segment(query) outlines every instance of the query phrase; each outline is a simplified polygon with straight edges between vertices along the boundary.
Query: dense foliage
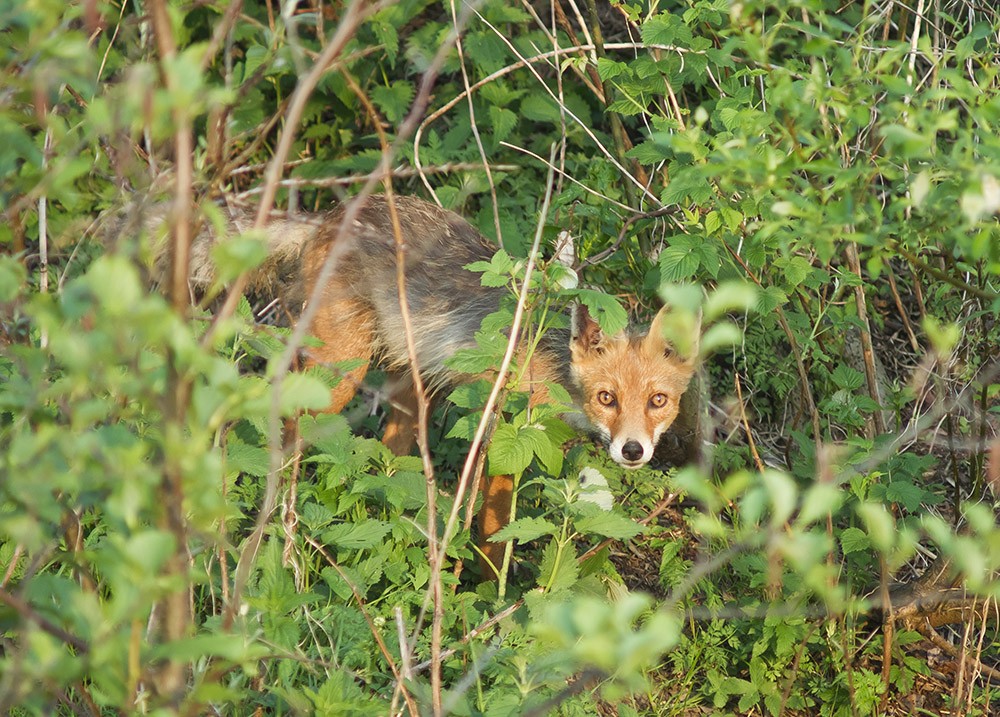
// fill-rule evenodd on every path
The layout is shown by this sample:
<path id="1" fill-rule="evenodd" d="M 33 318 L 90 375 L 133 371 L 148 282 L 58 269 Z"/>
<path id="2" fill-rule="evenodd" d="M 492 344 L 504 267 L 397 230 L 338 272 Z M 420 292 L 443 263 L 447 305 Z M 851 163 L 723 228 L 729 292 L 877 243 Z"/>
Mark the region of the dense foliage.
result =
<path id="1" fill-rule="evenodd" d="M 993 490 L 999 479 L 1000 266 L 1000 14 L 986 2 L 709 1 L 505 3 L 210 1 L 206 3 L 0 0 L 0 204 L 0 330 L 0 708 L 13 714 L 216 713 L 684 714 L 701 706 L 735 714 L 989 713 L 997 655 L 995 602 L 1000 549 Z M 471 371 L 499 365 L 527 266 L 534 266 L 528 316 L 536 327 L 558 322 L 567 302 L 583 301 L 609 330 L 670 300 L 686 322 L 703 312 L 702 374 L 692 403 L 694 461 L 623 472 L 593 443 L 571 440 L 556 404 L 527 413 L 524 397 L 508 392 L 488 450 L 489 465 L 518 477 L 514 568 L 498 583 L 479 584 L 467 491 L 455 500 L 490 385 L 462 386 L 433 415 L 426 456 L 397 458 L 379 443 L 378 376 L 345 415 L 316 414 L 338 372 L 290 370 L 305 337 L 258 315 L 266 300 L 247 288 L 247 272 L 265 259 L 257 231 L 226 239 L 213 250 L 217 281 L 194 291 L 153 267 L 155 234 L 121 218 L 139 203 L 169 203 L 168 255 L 202 226 L 222 227 L 219 201 L 318 211 L 357 193 L 387 190 L 420 195 L 459 211 L 504 248 L 482 271 L 484 282 L 511 287 L 511 300 L 483 331 L 480 350 L 455 358 Z M 578 479 L 584 468 L 599 470 L 617 501 L 603 511 Z M 574 238 L 574 272 L 551 258 L 563 232 Z M 527 261 L 538 228 L 543 251 Z"/>

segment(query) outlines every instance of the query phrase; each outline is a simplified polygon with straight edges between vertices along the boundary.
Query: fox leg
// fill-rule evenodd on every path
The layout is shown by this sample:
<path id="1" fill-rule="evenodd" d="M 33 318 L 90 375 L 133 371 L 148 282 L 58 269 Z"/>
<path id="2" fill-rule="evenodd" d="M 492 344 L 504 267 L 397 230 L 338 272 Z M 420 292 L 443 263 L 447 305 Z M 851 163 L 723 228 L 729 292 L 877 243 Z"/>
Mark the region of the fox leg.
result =
<path id="1" fill-rule="evenodd" d="M 374 350 L 374 337 L 371 310 L 360 301 L 348 298 L 323 301 L 312 322 L 310 333 L 324 344 L 308 349 L 306 368 L 320 364 L 335 364 L 339 362 L 355 359 L 364 361 L 361 366 L 341 373 L 340 380 L 331 391 L 331 404 L 324 412 L 339 413 L 353 397 L 365 376 Z"/>
<path id="2" fill-rule="evenodd" d="M 419 406 L 413 384 L 412 377 L 393 374 L 388 377 L 391 383 L 390 396 L 390 408 L 382 441 L 395 455 L 400 456 L 408 455 L 412 450 L 416 442 Z"/>
<path id="3" fill-rule="evenodd" d="M 478 516 L 479 538 L 479 546 L 483 556 L 480 560 L 482 580 L 498 580 L 498 574 L 501 569 L 506 543 L 489 542 L 490 537 L 509 524 L 512 510 L 512 496 L 515 484 L 511 475 L 496 475 L 487 477 L 483 485 L 483 502 Z M 548 357 L 536 355 L 532 360 L 529 370 L 521 389 L 529 391 L 529 406 L 532 408 L 549 400 L 549 392 L 543 381 L 552 380 L 557 374 L 554 364 L 554 360 Z"/>
<path id="4" fill-rule="evenodd" d="M 482 580 L 494 580 L 498 579 L 502 564 L 506 543 L 489 542 L 489 538 L 510 523 L 511 502 L 514 485 L 512 476 L 506 475 L 486 476 L 483 487 L 483 501 L 478 515 L 479 545 L 482 555 L 480 559 L 481 574 Z"/>

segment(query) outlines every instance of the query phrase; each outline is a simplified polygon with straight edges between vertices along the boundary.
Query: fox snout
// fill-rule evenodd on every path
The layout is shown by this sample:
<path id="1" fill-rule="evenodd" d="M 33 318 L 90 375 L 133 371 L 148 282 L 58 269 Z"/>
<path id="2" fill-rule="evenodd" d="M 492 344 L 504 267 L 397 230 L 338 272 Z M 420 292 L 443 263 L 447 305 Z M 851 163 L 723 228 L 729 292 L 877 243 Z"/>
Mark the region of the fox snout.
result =
<path id="1" fill-rule="evenodd" d="M 651 444 L 644 445 L 639 440 L 629 439 L 619 446 L 612 445 L 610 451 L 613 459 L 622 466 L 628 468 L 637 468 L 649 461 L 652 456 L 653 452 Z"/>
<path id="2" fill-rule="evenodd" d="M 608 411 L 603 412 L 604 416 L 594 415 L 592 419 L 607 440 L 609 454 L 615 462 L 627 469 L 636 469 L 647 463 L 652 459 L 655 447 L 661 435 L 671 425 L 677 413 L 666 406 L 666 411 L 643 411 L 640 405 L 633 412 L 624 411 L 615 415 Z"/>

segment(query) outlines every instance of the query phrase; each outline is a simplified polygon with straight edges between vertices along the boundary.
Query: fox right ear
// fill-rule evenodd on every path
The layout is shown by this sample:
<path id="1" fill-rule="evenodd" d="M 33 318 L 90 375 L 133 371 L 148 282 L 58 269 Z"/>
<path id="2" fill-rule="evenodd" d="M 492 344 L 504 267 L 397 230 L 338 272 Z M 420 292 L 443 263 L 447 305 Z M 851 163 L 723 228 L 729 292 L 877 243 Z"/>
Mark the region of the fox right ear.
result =
<path id="1" fill-rule="evenodd" d="M 598 323 L 590 314 L 588 309 L 582 304 L 573 304 L 571 319 L 571 347 L 587 352 L 593 350 L 600 349 L 606 338 Z"/>

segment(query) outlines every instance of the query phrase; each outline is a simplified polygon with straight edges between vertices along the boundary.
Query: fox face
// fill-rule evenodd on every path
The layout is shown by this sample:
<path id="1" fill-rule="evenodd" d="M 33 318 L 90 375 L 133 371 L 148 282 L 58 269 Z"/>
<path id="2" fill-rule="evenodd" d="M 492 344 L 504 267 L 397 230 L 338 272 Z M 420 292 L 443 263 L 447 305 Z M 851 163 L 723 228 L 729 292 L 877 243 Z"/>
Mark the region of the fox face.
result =
<path id="1" fill-rule="evenodd" d="M 584 308 L 580 306 L 573 315 L 570 346 L 572 378 L 581 396 L 583 412 L 608 446 L 612 459 L 625 468 L 636 469 L 648 462 L 661 435 L 673 422 L 678 414 L 680 399 L 694 374 L 698 327 L 687 350 L 688 357 L 681 357 L 663 335 L 663 322 L 668 310 L 666 306 L 656 316 L 647 335 L 631 335 L 624 331 L 608 337 Z"/>

